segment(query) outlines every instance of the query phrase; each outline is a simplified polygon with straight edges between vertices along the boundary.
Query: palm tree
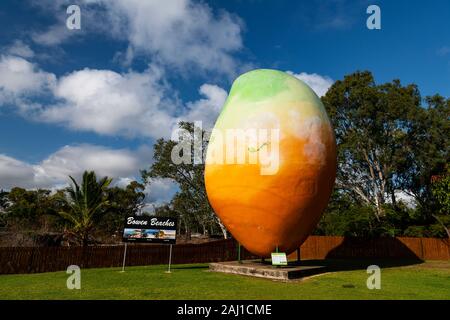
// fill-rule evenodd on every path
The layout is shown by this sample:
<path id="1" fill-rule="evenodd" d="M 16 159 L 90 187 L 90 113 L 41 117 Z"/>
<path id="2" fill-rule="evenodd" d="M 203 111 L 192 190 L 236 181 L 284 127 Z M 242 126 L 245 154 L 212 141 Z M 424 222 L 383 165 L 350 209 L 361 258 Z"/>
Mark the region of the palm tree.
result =
<path id="1" fill-rule="evenodd" d="M 103 177 L 98 182 L 94 171 L 85 171 L 83 175 L 81 187 L 73 177 L 69 176 L 73 184 L 66 189 L 64 200 L 66 209 L 59 212 L 59 215 L 67 221 L 70 229 L 68 232 L 78 239 L 83 246 L 87 246 L 89 241 L 89 236 L 93 229 L 96 221 L 99 216 L 110 203 L 106 200 L 105 192 L 113 179 L 107 177 Z"/>

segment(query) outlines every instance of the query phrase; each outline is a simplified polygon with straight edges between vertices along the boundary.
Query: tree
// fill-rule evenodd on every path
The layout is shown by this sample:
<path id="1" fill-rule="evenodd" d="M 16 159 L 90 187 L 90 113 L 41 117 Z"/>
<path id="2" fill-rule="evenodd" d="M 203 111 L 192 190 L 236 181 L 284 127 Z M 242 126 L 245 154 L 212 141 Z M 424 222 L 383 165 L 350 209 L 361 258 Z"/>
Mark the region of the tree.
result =
<path id="1" fill-rule="evenodd" d="M 6 225 L 6 211 L 9 205 L 8 200 L 8 192 L 6 192 L 2 190 L 0 190 L 0 227 Z"/>
<path id="2" fill-rule="evenodd" d="M 199 206 L 196 199 L 191 197 L 188 193 L 182 192 L 178 192 L 169 203 L 156 208 L 155 213 L 159 216 L 165 216 L 176 217 L 179 222 L 179 232 L 183 231 L 187 239 L 190 239 L 191 234 L 194 232 L 201 233 L 205 235 L 210 234 L 214 234 L 218 226 L 214 218 L 211 214 L 209 205 Z M 220 228 L 219 226 L 219 231 L 223 231 Z"/>
<path id="3" fill-rule="evenodd" d="M 204 231 L 208 230 L 211 223 L 219 227 L 224 237 L 227 238 L 227 231 L 211 207 L 207 197 L 204 182 L 204 161 L 198 164 L 195 163 L 194 158 L 203 156 L 191 152 L 188 154 L 181 154 L 188 157 L 190 163 L 183 163 L 177 164 L 172 161 L 172 152 L 177 144 L 177 142 L 171 140 L 159 139 L 154 146 L 154 162 L 148 170 L 141 171 L 142 177 L 145 183 L 151 184 L 152 179 L 159 178 L 167 178 L 177 183 L 180 190 L 173 203 L 176 211 L 182 216 L 192 215 L 197 222 L 202 226 Z M 179 126 L 182 131 L 182 139 L 188 139 L 194 144 L 196 143 L 202 146 L 202 150 L 206 150 L 208 140 L 202 138 L 206 136 L 206 132 L 202 131 L 201 137 L 194 135 L 195 128 L 193 123 L 184 122 L 180 122 Z M 180 204 L 182 198 L 185 204 Z"/>
<path id="4" fill-rule="evenodd" d="M 429 199 L 430 190 L 428 181 L 432 172 L 448 159 L 448 136 L 450 135 L 448 121 L 449 102 L 438 96 L 426 98 L 428 108 L 421 107 L 422 100 L 418 88 L 414 85 L 402 86 L 399 80 L 380 85 L 375 84 L 372 74 L 366 71 L 354 73 L 335 83 L 322 99 L 334 126 L 338 148 L 338 162 L 337 187 L 348 193 L 361 204 L 372 206 L 377 210 L 373 211 L 379 221 L 385 214 L 384 208 L 387 203 L 397 206 L 396 192 L 405 191 L 425 206 Z"/>
<path id="5" fill-rule="evenodd" d="M 438 95 L 433 96 L 424 98 L 426 105 L 417 112 L 416 117 L 416 121 L 412 136 L 407 143 L 410 147 L 409 162 L 409 166 L 400 172 L 399 187 L 411 194 L 415 198 L 424 214 L 429 218 L 437 210 L 433 196 L 432 185 L 432 176 L 445 175 L 446 167 L 450 161 L 450 157 L 449 153 L 450 149 L 450 99 L 446 99 Z"/>
<path id="6" fill-rule="evenodd" d="M 4 212 L 6 209 L 8 205 L 8 192 L 6 192 L 2 190 L 0 190 L 0 212 Z"/>
<path id="7" fill-rule="evenodd" d="M 144 201 L 145 197 L 144 189 L 144 185 L 132 180 L 125 188 L 113 187 L 106 190 L 106 194 L 109 204 L 108 209 L 100 222 L 99 227 L 108 233 L 117 233 L 123 229 L 125 217 L 140 213 L 145 205 Z"/>
<path id="8" fill-rule="evenodd" d="M 27 190 L 16 187 L 10 190 L 10 192 L 1 194 L 0 225 L 6 228 L 8 236 L 3 238 L 3 243 L 16 246 L 21 245 L 54 245 L 59 243 L 62 237 L 61 230 L 62 226 L 60 216 L 56 213 L 62 208 L 62 204 L 58 197 L 58 193 L 54 193 L 49 190 L 40 189 L 36 190 Z"/>
<path id="9" fill-rule="evenodd" d="M 5 209 L 6 219 L 9 225 L 13 224 L 20 227 L 23 230 L 32 229 L 36 230 L 46 224 L 44 220 L 50 216 L 57 216 L 57 199 L 51 195 L 51 191 L 43 189 L 33 190 L 27 190 L 16 187 L 11 189 L 9 193 L 5 195 L 3 202 L 7 205 Z M 47 230 L 49 227 L 47 223 Z"/>
<path id="10" fill-rule="evenodd" d="M 446 171 L 443 175 L 434 177 L 432 187 L 432 192 L 435 199 L 437 203 L 438 209 L 436 213 L 432 215 L 437 221 L 441 225 L 445 231 L 448 237 L 450 238 L 450 175 L 450 167 L 447 167 Z"/>
<path id="11" fill-rule="evenodd" d="M 107 208 L 109 204 L 106 193 L 112 179 L 104 177 L 97 181 L 95 172 L 91 172 L 85 171 L 83 175 L 81 185 L 78 184 L 74 178 L 70 176 L 72 183 L 70 187 L 66 188 L 65 196 L 63 199 L 67 205 L 67 209 L 59 212 L 60 216 L 65 219 L 68 227 L 67 233 L 73 236 L 84 246 L 88 245 L 90 236 L 95 224 Z"/>
<path id="12" fill-rule="evenodd" d="M 339 189 L 335 189 L 331 197 L 329 204 L 320 221 L 314 233 L 318 235 L 332 235 L 341 236 L 364 237 L 396 236 L 403 235 L 405 231 L 414 221 L 413 217 L 415 210 L 411 209 L 399 202 L 395 207 L 391 204 L 386 204 L 383 206 L 384 216 L 379 218 L 374 214 L 375 208 L 374 206 L 356 202 L 350 194 Z"/>

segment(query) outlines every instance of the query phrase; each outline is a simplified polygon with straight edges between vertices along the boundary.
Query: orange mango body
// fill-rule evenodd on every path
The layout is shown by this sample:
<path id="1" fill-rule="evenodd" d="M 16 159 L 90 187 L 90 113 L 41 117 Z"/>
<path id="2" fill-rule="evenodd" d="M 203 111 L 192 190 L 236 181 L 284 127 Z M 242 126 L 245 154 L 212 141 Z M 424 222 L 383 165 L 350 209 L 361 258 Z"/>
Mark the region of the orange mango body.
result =
<path id="1" fill-rule="evenodd" d="M 262 126 L 279 129 L 278 158 L 278 170 L 272 174 L 261 174 L 261 163 L 216 163 L 207 161 L 205 169 L 205 182 L 208 198 L 215 212 L 235 239 L 253 254 L 266 258 L 277 249 L 288 254 L 297 249 L 314 229 L 327 205 L 333 188 L 336 171 L 336 147 L 334 133 L 322 106 L 315 107 L 316 100 L 291 99 L 286 103 L 276 97 L 261 99 L 249 107 L 256 109 L 253 113 L 236 116 L 236 121 L 228 121 L 221 116 L 216 125 L 220 130 L 231 129 L 233 125 L 240 126 L 249 117 L 255 118 L 260 107 L 274 119 L 268 126 L 267 121 L 260 122 Z M 231 147 L 223 141 L 215 140 L 209 143 L 222 144 L 224 148 Z M 224 112 L 230 112 L 229 108 Z M 268 143 L 267 148 L 272 147 Z"/>

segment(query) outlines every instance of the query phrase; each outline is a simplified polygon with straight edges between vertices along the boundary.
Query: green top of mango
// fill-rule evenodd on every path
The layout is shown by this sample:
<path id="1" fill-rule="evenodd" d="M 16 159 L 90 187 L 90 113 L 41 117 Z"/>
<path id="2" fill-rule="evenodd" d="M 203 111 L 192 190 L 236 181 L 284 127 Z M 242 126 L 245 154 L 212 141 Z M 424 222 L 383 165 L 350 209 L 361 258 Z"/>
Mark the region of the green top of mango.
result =
<path id="1" fill-rule="evenodd" d="M 326 119 L 326 114 L 325 109 L 320 99 L 310 87 L 306 83 L 287 73 L 281 71 L 268 69 L 258 69 L 243 74 L 234 81 L 228 97 L 216 122 L 215 128 L 237 128 L 241 126 L 243 121 L 247 119 L 254 119 L 258 114 L 262 116 L 265 114 L 283 111 L 287 114 L 292 108 L 302 111 L 304 117 L 314 114 Z"/>
<path id="2" fill-rule="evenodd" d="M 258 102 L 263 100 L 275 98 L 285 101 L 305 101 L 316 102 L 320 100 L 311 88 L 302 81 L 291 75 L 281 71 L 269 69 L 258 69 L 243 74 L 236 79 L 233 84 L 226 104 L 238 102 L 241 103 Z"/>

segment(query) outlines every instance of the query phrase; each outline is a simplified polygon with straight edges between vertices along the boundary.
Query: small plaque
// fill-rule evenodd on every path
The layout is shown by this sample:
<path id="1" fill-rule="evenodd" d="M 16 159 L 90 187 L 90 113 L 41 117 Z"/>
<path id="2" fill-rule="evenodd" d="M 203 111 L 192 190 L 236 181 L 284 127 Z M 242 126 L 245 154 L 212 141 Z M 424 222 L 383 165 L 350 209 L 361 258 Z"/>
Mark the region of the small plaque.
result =
<path id="1" fill-rule="evenodd" d="M 272 263 L 272 265 L 279 266 L 286 266 L 288 265 L 286 253 L 271 253 Z"/>

